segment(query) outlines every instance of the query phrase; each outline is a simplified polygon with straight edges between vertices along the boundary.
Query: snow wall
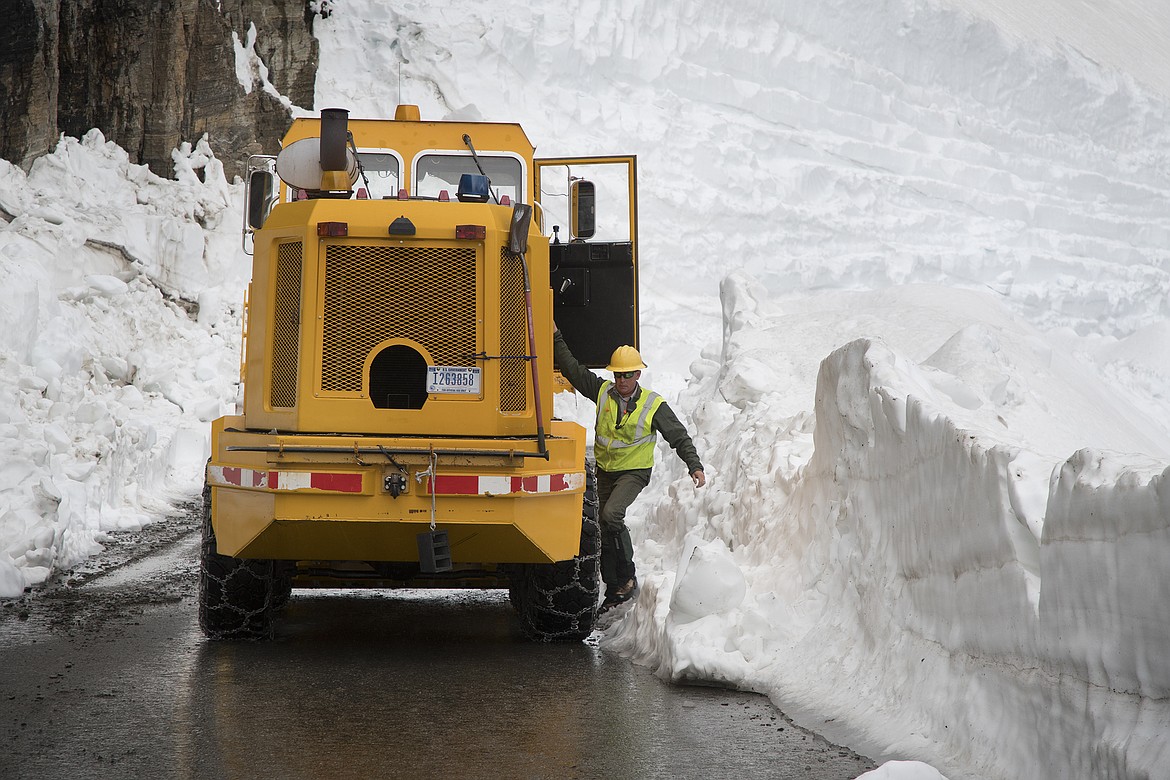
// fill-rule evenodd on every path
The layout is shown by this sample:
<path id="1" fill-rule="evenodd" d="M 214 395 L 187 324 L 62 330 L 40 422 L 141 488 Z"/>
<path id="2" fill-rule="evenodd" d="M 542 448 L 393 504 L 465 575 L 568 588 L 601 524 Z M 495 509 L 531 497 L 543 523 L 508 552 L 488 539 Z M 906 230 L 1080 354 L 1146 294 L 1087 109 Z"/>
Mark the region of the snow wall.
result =
<path id="1" fill-rule="evenodd" d="M 986 766 L 986 775 L 1015 773 L 1019 777 L 1131 777 L 1165 772 L 1170 754 L 1165 738 L 1165 698 L 1170 682 L 1170 660 L 1162 650 L 1170 636 L 1165 604 L 1170 603 L 1170 581 L 1158 574 L 1170 556 L 1170 467 L 1143 468 L 1083 449 L 1054 472 L 1039 540 L 1033 535 L 1017 505 L 1013 464 L 1017 449 L 984 441 L 977 431 L 964 430 L 915 395 L 916 387 L 899 374 L 899 358 L 881 345 L 860 339 L 841 348 L 823 361 L 817 387 L 815 453 L 804 474 L 791 516 L 807 538 L 805 586 L 831 581 L 840 591 L 828 594 L 856 623 L 857 643 L 828 645 L 845 651 L 836 661 L 863 683 L 850 692 L 899 709 L 900 735 L 921 732 L 920 723 L 945 724 L 930 735 L 964 767 Z M 871 672 L 881 682 L 864 694 L 867 664 L 881 664 Z M 932 692 L 906 697 L 906 691 L 919 685 Z M 945 673 L 929 667 L 936 664 L 952 666 Z"/>
<path id="2" fill-rule="evenodd" d="M 1080 406 L 1093 387 L 1073 388 L 1050 377 L 1016 388 L 1016 399 L 992 403 L 980 387 L 1001 384 L 969 337 L 973 332 L 1020 377 L 1036 377 L 1055 357 L 1032 337 L 1013 344 L 991 300 L 977 324 L 953 313 L 959 300 L 925 291 L 938 308 L 935 326 L 955 329 L 966 365 L 942 372 L 947 347 L 918 363 L 878 339 L 856 338 L 833 351 L 818 366 L 813 412 L 784 413 L 785 395 L 759 379 L 761 362 L 786 350 L 776 346 L 791 320 L 811 315 L 778 313 L 752 280 L 734 274 L 722 284 L 727 339 L 720 354 L 707 354 L 691 368 L 696 380 L 684 393 L 713 475 L 711 490 L 702 495 L 666 478 L 657 485 L 668 497 L 652 499 L 638 552 L 652 567 L 634 612 L 603 638 L 603 646 L 625 653 L 669 679 L 713 680 L 770 694 L 794 717 L 876 757 L 926 759 L 954 778 L 1167 777 L 1170 749 L 1165 739 L 1170 660 L 1162 651 L 1170 637 L 1170 581 L 1163 574 L 1170 555 L 1170 470 L 1165 459 L 1081 449 L 1062 462 L 1028 445 L 1011 428 L 1027 423 L 1042 428 Z M 924 302 L 922 291 L 902 291 L 889 316 L 907 315 Z M 809 326 L 838 331 L 839 311 L 827 310 Z"/>

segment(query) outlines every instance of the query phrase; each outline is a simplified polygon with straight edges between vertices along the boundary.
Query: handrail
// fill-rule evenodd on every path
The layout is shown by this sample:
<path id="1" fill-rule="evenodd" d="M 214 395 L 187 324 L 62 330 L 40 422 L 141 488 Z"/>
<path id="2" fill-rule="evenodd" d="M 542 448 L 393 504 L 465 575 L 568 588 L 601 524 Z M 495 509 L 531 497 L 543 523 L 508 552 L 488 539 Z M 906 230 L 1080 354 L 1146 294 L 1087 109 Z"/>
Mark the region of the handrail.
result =
<path id="1" fill-rule="evenodd" d="M 322 447 L 275 445 L 229 445 L 225 449 L 230 452 L 246 452 L 315 454 L 392 455 L 422 455 L 429 456 L 432 452 L 440 456 L 481 456 L 535 458 L 548 459 L 547 453 L 507 450 L 424 449 L 414 448 L 364 447 L 344 447 L 326 446 Z"/>

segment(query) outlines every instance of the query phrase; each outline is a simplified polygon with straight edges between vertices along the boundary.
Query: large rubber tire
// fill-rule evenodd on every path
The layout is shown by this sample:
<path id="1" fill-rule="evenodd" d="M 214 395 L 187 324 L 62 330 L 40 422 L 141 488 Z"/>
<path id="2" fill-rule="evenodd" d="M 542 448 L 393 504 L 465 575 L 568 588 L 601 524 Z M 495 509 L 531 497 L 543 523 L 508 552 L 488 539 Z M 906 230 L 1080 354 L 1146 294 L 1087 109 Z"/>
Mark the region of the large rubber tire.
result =
<path id="1" fill-rule="evenodd" d="M 289 565 L 283 562 L 274 562 L 273 581 L 273 606 L 276 611 L 283 609 L 291 598 L 293 587 L 292 582 L 295 571 L 295 565 Z"/>
<path id="2" fill-rule="evenodd" d="M 519 615 L 523 634 L 531 640 L 543 642 L 584 640 L 592 633 L 596 618 L 600 588 L 600 536 L 594 466 L 588 460 L 585 465 L 586 483 L 583 503 L 580 553 L 571 560 L 550 564 L 528 564 L 518 568 L 516 580 L 510 590 L 510 595 Z"/>
<path id="3" fill-rule="evenodd" d="M 513 608 L 518 615 L 522 614 L 525 592 L 524 567 L 519 565 L 511 565 L 508 572 L 509 582 L 509 599 Z"/>
<path id="4" fill-rule="evenodd" d="M 203 523 L 200 567 L 198 613 L 200 626 L 205 635 L 212 639 L 238 639 L 255 640 L 272 638 L 274 630 L 274 616 L 280 588 L 273 561 L 241 559 L 220 555 L 216 550 L 216 540 L 211 520 L 211 506 L 210 487 L 206 485 L 203 494 Z"/>

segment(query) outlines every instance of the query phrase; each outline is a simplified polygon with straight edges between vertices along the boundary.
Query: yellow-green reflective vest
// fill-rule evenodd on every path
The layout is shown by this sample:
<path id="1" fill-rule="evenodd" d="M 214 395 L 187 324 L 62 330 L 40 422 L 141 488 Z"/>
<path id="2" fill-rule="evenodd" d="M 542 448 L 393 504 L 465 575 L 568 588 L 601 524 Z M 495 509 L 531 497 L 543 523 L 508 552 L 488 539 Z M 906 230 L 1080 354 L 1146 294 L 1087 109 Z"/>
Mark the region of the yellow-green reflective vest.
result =
<path id="1" fill-rule="evenodd" d="M 654 464 L 654 449 L 656 436 L 651 425 L 654 414 L 664 401 L 661 396 L 643 388 L 633 409 L 623 417 L 619 428 L 617 420 L 619 409 L 618 401 L 608 392 L 614 383 L 607 381 L 601 385 L 597 400 L 597 415 L 594 452 L 597 466 L 606 471 L 621 471 L 635 469 L 652 468 Z"/>

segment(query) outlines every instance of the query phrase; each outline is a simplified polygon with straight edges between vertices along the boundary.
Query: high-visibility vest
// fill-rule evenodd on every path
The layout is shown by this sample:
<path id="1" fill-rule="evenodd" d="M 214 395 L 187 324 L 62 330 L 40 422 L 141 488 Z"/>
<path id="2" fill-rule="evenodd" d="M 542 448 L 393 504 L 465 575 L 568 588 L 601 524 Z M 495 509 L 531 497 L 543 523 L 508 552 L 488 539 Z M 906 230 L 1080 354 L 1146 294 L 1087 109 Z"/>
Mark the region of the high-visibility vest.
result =
<path id="1" fill-rule="evenodd" d="M 597 466 L 606 471 L 620 471 L 653 467 L 656 435 L 652 428 L 652 417 L 665 400 L 660 395 L 643 389 L 633 408 L 623 417 L 619 428 L 617 419 L 620 409 L 618 402 L 609 392 L 613 382 L 604 381 L 598 394 L 594 452 Z"/>

